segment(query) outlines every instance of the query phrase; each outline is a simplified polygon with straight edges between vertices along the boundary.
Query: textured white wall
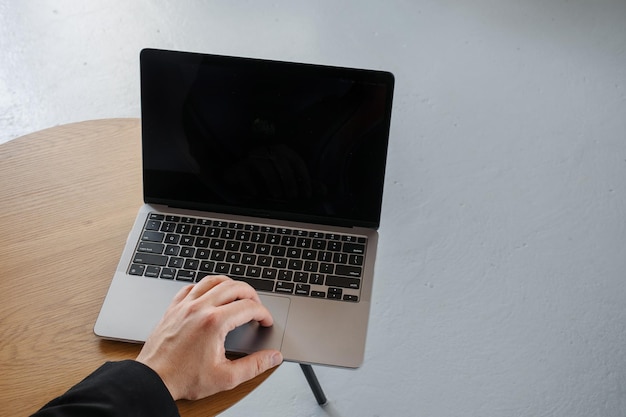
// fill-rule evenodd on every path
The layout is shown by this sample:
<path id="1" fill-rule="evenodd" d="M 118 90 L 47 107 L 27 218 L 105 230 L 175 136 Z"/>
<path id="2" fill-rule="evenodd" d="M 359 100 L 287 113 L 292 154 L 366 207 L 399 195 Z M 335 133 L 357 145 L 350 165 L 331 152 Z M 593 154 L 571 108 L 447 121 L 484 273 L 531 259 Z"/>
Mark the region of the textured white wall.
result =
<path id="1" fill-rule="evenodd" d="M 397 82 L 375 294 L 365 365 L 357 371 L 316 368 L 331 403 L 324 410 L 317 407 L 296 364 L 286 364 L 257 391 L 227 412 L 227 416 L 559 416 L 624 416 L 626 410 L 626 0 L 495 1 L 491 0 L 385 1 L 230 1 L 109 1 L 77 1 L 0 1 L 0 142 L 52 125 L 87 119 L 139 115 L 138 50 L 145 46 L 385 69 L 395 73 Z"/>

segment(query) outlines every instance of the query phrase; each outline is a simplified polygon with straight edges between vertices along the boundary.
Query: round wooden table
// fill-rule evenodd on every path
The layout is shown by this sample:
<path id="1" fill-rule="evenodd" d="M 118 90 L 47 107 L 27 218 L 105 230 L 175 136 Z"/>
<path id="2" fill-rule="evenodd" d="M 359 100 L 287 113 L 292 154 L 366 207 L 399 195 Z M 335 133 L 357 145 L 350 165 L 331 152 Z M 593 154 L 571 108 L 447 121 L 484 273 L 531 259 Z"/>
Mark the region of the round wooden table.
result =
<path id="1" fill-rule="evenodd" d="M 107 119 L 76 123 L 43 130 L 0 145 L 0 356 L 1 360 L 0 407 L 2 415 L 29 415 L 85 377 L 104 362 L 135 358 L 141 346 L 102 340 L 93 334 L 93 326 L 117 264 L 127 236 L 142 201 L 140 146 L 140 123 L 138 119 Z M 218 414 L 243 398 L 271 374 L 271 370 L 231 390 L 197 402 L 178 401 L 181 416 L 204 416 Z"/>

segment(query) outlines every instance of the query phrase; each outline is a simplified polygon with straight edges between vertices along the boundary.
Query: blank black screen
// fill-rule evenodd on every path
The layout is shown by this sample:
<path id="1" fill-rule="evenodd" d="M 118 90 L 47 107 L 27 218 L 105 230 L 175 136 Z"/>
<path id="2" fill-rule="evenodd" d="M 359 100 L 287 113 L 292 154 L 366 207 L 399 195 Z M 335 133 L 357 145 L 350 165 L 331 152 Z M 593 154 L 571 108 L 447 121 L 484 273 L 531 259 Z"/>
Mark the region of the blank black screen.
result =
<path id="1" fill-rule="evenodd" d="M 290 220 L 375 227 L 379 225 L 391 111 L 393 77 L 389 72 L 363 70 L 168 51 L 144 50 L 141 55 L 142 123 L 144 175 L 144 198 L 146 202 L 244 215 L 268 216 Z"/>

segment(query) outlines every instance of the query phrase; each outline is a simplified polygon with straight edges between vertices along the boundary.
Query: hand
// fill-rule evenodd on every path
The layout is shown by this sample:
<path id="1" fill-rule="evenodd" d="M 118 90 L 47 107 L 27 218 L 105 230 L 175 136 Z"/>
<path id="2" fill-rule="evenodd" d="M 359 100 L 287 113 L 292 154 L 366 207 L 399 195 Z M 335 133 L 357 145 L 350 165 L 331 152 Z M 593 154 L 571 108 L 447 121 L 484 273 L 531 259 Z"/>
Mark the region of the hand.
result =
<path id="1" fill-rule="evenodd" d="M 224 344 L 226 336 L 233 329 L 252 320 L 256 320 L 263 326 L 272 326 L 273 320 L 270 313 L 262 304 L 255 290 L 247 284 L 224 276 L 207 276 L 197 284 L 185 287 L 178 292 L 161 321 L 149 337 L 136 360 L 146 365 L 159 374 L 174 399 L 200 399 L 224 390 L 231 389 L 281 363 L 283 358 L 279 351 L 271 350 L 260 351 L 233 361 L 226 358 Z"/>

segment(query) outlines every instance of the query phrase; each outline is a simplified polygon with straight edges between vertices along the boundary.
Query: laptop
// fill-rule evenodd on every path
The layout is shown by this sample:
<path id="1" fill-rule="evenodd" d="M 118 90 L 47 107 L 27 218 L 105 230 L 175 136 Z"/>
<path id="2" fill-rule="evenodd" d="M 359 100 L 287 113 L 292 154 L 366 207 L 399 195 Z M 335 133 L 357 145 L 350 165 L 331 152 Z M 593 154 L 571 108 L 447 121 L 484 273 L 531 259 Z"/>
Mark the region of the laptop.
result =
<path id="1" fill-rule="evenodd" d="M 269 329 L 252 322 L 233 330 L 226 338 L 226 351 L 243 355 L 265 348 L 280 349 L 286 361 L 353 368 L 363 363 L 372 292 L 395 77 L 390 72 L 163 50 L 145 49 L 140 53 L 143 201 L 94 327 L 94 333 L 103 338 L 133 342 L 144 342 L 180 288 L 210 275 L 226 275 L 253 285 L 275 320 Z"/>

